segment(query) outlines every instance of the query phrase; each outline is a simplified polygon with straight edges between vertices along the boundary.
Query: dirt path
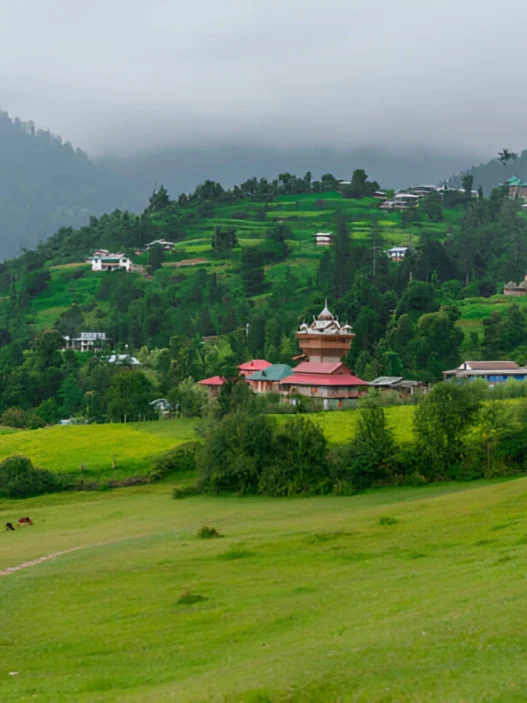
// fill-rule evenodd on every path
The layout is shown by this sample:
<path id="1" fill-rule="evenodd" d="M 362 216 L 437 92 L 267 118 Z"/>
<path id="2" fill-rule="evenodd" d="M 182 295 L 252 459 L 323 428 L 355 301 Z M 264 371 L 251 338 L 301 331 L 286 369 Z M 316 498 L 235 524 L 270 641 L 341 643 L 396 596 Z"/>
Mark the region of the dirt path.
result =
<path id="1" fill-rule="evenodd" d="M 33 567 L 42 563 L 76 551 L 97 547 L 146 536 L 149 533 L 142 533 L 142 534 L 95 543 L 90 545 L 76 546 L 65 550 L 52 553 L 40 557 L 36 559 L 30 560 L 16 566 L 10 567 L 4 570 L 0 570 L 0 577 L 9 575 L 22 570 Z"/>

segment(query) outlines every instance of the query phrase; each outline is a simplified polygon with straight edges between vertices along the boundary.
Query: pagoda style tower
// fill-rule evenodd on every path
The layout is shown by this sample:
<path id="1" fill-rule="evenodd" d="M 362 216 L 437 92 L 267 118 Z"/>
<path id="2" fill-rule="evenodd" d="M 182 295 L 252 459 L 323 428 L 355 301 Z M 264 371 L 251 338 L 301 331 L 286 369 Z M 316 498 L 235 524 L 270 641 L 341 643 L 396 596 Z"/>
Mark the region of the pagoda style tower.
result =
<path id="1" fill-rule="evenodd" d="M 308 362 L 335 363 L 340 362 L 350 348 L 354 335 L 349 324 L 341 325 L 328 309 L 327 304 L 318 317 L 313 319 L 312 323 L 308 325 L 304 322 L 300 327 L 297 333 L 297 340 Z"/>

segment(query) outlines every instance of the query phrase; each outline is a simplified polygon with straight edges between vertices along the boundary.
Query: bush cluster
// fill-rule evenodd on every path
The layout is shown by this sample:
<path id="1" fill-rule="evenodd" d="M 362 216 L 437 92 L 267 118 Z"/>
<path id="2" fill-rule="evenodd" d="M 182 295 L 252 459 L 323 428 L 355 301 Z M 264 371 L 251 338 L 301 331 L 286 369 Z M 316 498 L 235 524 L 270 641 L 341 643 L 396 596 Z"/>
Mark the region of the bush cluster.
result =
<path id="1" fill-rule="evenodd" d="M 162 454 L 155 458 L 150 473 L 150 477 L 155 480 L 160 479 L 170 474 L 195 471 L 196 467 L 196 453 L 199 443 L 195 442 L 186 442 L 169 451 Z"/>
<path id="2" fill-rule="evenodd" d="M 524 472 L 527 467 L 527 401 L 512 404 L 488 399 L 488 392 L 476 383 L 461 385 L 450 381 L 438 384 L 418 402 L 414 417 L 414 441 L 396 444 L 392 427 L 388 426 L 384 409 L 376 397 L 368 397 L 362 406 L 355 436 L 347 446 L 329 448 L 321 427 L 310 419 L 300 415 L 279 420 L 259 412 L 233 411 L 211 424 L 205 435 L 205 441 L 196 454 L 200 490 L 216 494 L 226 492 L 280 496 L 334 493 L 340 495 L 350 495 L 373 486 L 390 485 L 420 486 L 426 483 L 445 480 L 470 480 L 475 478 L 501 476 Z"/>
<path id="3" fill-rule="evenodd" d="M 0 463 L 0 496 L 6 498 L 23 498 L 67 490 L 71 485 L 71 479 L 65 475 L 34 468 L 30 459 L 22 456 L 12 456 Z"/>

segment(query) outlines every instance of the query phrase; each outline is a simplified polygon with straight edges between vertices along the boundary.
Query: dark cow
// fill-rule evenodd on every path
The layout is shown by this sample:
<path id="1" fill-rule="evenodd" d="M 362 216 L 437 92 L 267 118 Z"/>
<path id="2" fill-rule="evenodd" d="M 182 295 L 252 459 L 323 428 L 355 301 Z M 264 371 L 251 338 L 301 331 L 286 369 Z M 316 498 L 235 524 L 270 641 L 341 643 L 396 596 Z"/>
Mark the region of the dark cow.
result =
<path id="1" fill-rule="evenodd" d="M 21 525 L 27 524 L 32 525 L 34 525 L 33 524 L 32 520 L 28 517 L 27 516 L 18 519 L 18 524 Z"/>
<path id="2" fill-rule="evenodd" d="M 5 526 L 5 530 L 8 531 L 14 531 L 15 529 L 11 523 L 9 522 L 7 522 Z"/>

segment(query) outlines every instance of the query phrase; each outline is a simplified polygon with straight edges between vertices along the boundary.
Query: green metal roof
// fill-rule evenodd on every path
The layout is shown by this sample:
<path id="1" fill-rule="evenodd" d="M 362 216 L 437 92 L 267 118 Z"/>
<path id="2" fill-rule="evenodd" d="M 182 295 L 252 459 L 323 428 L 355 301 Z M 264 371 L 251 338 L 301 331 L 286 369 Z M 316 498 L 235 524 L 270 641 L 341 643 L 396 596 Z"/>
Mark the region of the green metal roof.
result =
<path id="1" fill-rule="evenodd" d="M 254 381 L 268 381 L 273 382 L 281 380 L 292 374 L 292 367 L 286 364 L 274 364 L 261 371 L 258 371 L 247 377 L 247 380 Z"/>
<path id="2" fill-rule="evenodd" d="M 522 180 L 516 176 L 513 176 L 507 180 L 507 185 L 511 187 L 527 187 L 527 182 L 520 181 Z"/>

